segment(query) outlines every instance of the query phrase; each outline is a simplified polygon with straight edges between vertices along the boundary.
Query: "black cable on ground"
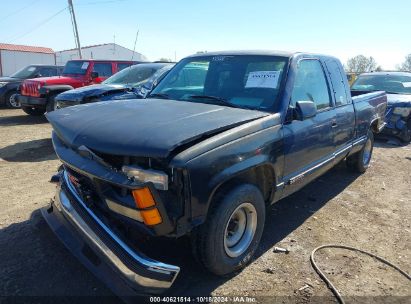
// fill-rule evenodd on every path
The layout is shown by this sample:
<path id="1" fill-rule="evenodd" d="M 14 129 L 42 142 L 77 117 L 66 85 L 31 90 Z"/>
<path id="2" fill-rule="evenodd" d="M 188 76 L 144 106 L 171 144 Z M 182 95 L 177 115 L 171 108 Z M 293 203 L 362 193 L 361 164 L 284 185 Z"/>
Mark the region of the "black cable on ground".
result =
<path id="1" fill-rule="evenodd" d="M 372 257 L 385 264 L 393 268 L 399 272 L 409 280 L 411 280 L 411 276 L 397 266 L 393 264 L 385 259 L 374 254 L 360 249 L 349 246 L 341 245 L 329 244 L 327 245 L 323 245 L 316 248 L 311 252 L 310 260 L 313 267 L 322 280 L 326 283 L 328 287 L 333 293 L 337 299 L 340 304 L 346 304 L 342 297 L 340 293 L 337 289 L 326 276 L 319 268 L 314 258 L 315 253 L 320 249 L 329 248 L 335 248 L 344 249 L 348 250 L 355 251 L 365 254 Z"/>

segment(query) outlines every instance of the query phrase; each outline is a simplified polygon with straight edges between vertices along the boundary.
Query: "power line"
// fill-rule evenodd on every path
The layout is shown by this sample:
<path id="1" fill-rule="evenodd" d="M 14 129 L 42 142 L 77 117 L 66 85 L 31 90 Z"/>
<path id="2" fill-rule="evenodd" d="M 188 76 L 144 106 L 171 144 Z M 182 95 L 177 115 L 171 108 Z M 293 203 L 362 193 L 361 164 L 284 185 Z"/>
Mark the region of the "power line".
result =
<path id="1" fill-rule="evenodd" d="M 39 1 L 40 0 L 35 0 L 31 2 L 27 5 L 8 14 L 3 17 L 0 17 L 0 23 L 17 14 L 26 9 L 32 5 Z"/>
<path id="2" fill-rule="evenodd" d="M 94 5 L 104 4 L 120 2 L 130 1 L 128 0 L 104 0 L 102 1 L 96 1 L 85 3 L 80 3 L 75 5 L 77 6 L 81 6 Z"/>
<path id="3" fill-rule="evenodd" d="M 8 39 L 6 39 L 6 41 L 11 42 L 18 40 L 24 37 L 37 29 L 51 20 L 58 15 L 65 11 L 68 7 L 65 7 L 49 17 L 32 27 L 31 28 L 30 30 L 26 32 L 19 35 L 15 35 Z"/>

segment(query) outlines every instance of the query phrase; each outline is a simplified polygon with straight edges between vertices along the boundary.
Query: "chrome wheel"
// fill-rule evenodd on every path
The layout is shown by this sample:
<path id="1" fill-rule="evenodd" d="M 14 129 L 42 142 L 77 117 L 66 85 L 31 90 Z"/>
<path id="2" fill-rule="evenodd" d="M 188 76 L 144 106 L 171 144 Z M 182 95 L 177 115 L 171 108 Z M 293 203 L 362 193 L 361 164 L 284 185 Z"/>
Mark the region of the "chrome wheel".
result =
<path id="1" fill-rule="evenodd" d="M 372 142 L 370 138 L 368 138 L 364 148 L 363 155 L 363 163 L 364 165 L 368 165 L 371 159 L 372 149 Z"/>
<path id="2" fill-rule="evenodd" d="M 10 107 L 15 108 L 20 108 L 20 104 L 17 99 L 17 93 L 14 93 L 9 96 L 8 104 L 9 102 Z"/>
<path id="3" fill-rule="evenodd" d="M 250 245 L 254 237 L 257 225 L 257 213 L 255 208 L 252 204 L 248 203 L 243 203 L 234 210 L 229 219 L 225 229 L 224 244 L 224 248 L 227 255 L 233 258 L 238 257 L 246 251 Z"/>

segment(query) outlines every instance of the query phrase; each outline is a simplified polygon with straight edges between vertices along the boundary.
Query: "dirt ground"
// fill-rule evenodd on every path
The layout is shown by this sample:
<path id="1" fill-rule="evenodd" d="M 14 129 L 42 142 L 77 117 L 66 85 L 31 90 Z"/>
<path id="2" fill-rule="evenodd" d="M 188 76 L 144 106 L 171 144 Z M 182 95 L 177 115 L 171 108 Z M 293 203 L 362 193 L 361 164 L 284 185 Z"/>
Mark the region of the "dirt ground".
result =
<path id="1" fill-rule="evenodd" d="M 406 271 L 411 273 L 411 146 L 393 146 L 379 140 L 374 150 L 371 168 L 363 175 L 354 174 L 346 170 L 344 164 L 338 166 L 294 195 L 277 203 L 269 210 L 262 242 L 255 260 L 242 272 L 227 278 L 217 278 L 202 271 L 194 261 L 187 240 L 183 238 L 175 242 L 164 242 L 158 246 L 168 253 L 162 260 L 181 266 L 181 274 L 166 296 L 253 296 L 257 302 L 287 302 L 292 303 L 335 302 L 335 298 L 313 270 L 309 259 L 311 251 L 318 246 L 331 243 L 343 244 L 367 250 L 386 258 Z M 47 182 L 60 164 L 52 149 L 50 137 L 51 128 L 44 117 L 37 118 L 26 115 L 20 110 L 0 109 L 0 302 L 10 300 L 40 303 L 59 295 L 59 302 L 77 302 L 67 296 L 84 296 L 76 299 L 98 300 L 98 302 L 119 303 L 118 299 L 77 261 L 54 236 L 41 216 L 39 209 L 47 205 L 54 194 L 55 186 Z M 411 303 L 411 282 L 394 270 L 367 256 L 339 249 L 325 249 L 317 254 L 318 263 L 348 302 Z M 289 248 L 290 254 L 272 252 L 274 246 Z M 107 296 L 107 298 L 97 298 L 93 296 Z"/>

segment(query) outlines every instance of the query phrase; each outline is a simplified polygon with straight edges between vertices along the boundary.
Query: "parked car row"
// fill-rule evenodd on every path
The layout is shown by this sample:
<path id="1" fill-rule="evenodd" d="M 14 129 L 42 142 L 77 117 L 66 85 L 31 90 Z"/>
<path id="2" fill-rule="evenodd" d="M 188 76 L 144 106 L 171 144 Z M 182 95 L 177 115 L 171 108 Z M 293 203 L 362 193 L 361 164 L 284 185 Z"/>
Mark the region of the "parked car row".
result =
<path id="1" fill-rule="evenodd" d="M 374 72 L 361 74 L 352 85 L 352 90 L 358 93 L 362 93 L 378 91 L 384 91 L 387 93 L 388 103 L 387 110 L 385 116 L 386 127 L 382 130 L 384 134 L 393 135 L 398 137 L 405 142 L 410 142 L 411 138 L 411 72 Z"/>
<path id="2" fill-rule="evenodd" d="M 113 76 L 102 84 L 66 92 L 53 99 L 56 105 L 46 116 L 53 128 L 52 137 L 54 150 L 64 165 L 52 179 L 57 185 L 55 201 L 41 212 L 52 230 L 80 261 L 120 296 L 161 293 L 170 288 L 180 272 L 180 267 L 150 258 L 142 245 L 143 239 L 164 237 L 174 239 L 184 236 L 190 238 L 194 254 L 204 268 L 217 275 L 225 275 L 239 270 L 250 262 L 259 244 L 264 227 L 266 207 L 295 192 L 345 159 L 350 169 L 363 174 L 370 166 L 375 134 L 383 130 L 387 99 L 386 92 L 377 90 L 351 91 L 341 63 L 335 57 L 304 53 L 249 51 L 245 52 L 222 52 L 199 54 L 182 59 L 155 85 L 155 80 L 147 80 L 148 86 L 136 75 L 147 68 L 154 68 L 154 64 L 139 64 Z M 23 83 L 22 100 L 44 100 L 42 112 L 58 89 L 52 87 L 52 80 L 61 78 L 31 80 Z M 86 67 L 76 61 L 69 73 L 66 66 L 63 78 L 75 79 L 84 86 L 86 79 L 96 79 L 90 61 Z M 116 101 L 69 106 L 106 98 Z M 129 99 L 130 96 L 145 96 L 142 100 Z"/>
<path id="3" fill-rule="evenodd" d="M 86 60 L 71 60 L 66 63 L 62 72 L 61 76 L 49 77 L 43 77 L 24 80 L 20 87 L 20 95 L 18 95 L 18 100 L 24 112 L 31 115 L 41 115 L 46 112 L 50 112 L 56 109 L 55 97 L 59 94 L 65 91 L 93 84 L 98 84 L 112 75 L 117 72 L 136 63 L 130 61 Z"/>
<path id="4" fill-rule="evenodd" d="M 63 66 L 43 65 L 30 65 L 7 77 L 0 77 L 0 104 L 4 104 L 11 108 L 20 108 L 20 105 L 17 99 L 18 91 L 19 87 L 24 80 L 28 79 L 32 79 L 42 77 L 49 77 L 56 76 L 60 75 L 63 69 Z"/>
<path id="5" fill-rule="evenodd" d="M 57 109 L 75 105 L 99 101 L 125 99 L 140 99 L 145 97 L 157 83 L 171 68 L 175 64 L 167 63 L 143 63 L 134 65 L 115 74 L 102 82 L 102 83 L 67 91 L 57 95 L 54 102 Z"/>

